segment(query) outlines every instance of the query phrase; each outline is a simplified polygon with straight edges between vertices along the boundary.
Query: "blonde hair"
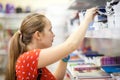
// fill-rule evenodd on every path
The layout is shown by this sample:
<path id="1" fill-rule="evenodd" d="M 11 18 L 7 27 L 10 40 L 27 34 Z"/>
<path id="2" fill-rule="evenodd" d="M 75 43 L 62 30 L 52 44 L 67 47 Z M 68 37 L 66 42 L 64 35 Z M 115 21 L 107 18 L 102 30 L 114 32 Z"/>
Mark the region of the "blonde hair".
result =
<path id="1" fill-rule="evenodd" d="M 17 60 L 20 55 L 27 51 L 26 46 L 27 45 L 31 42 L 32 36 L 35 31 L 37 31 L 42 32 L 44 29 L 46 23 L 45 19 L 47 18 L 45 16 L 40 14 L 34 13 L 35 14 L 31 14 L 26 17 L 23 21 L 21 25 L 20 30 L 15 33 L 12 37 L 10 41 L 9 49 L 8 53 L 9 52 L 8 64 L 6 72 L 6 80 L 16 80 L 15 65 Z"/>

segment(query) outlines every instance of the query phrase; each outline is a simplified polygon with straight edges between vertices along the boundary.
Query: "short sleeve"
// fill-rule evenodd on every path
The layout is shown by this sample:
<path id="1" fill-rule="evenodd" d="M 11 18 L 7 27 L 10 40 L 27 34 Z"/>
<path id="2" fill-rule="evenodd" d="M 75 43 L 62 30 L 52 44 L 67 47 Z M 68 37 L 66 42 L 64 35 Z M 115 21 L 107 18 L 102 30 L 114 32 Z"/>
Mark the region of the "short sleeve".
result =
<path id="1" fill-rule="evenodd" d="M 36 80 L 38 67 L 37 68 L 38 64 L 38 59 L 40 51 L 41 50 L 38 49 L 34 50 L 26 52 L 19 57 L 16 63 L 16 72 L 17 80 Z"/>

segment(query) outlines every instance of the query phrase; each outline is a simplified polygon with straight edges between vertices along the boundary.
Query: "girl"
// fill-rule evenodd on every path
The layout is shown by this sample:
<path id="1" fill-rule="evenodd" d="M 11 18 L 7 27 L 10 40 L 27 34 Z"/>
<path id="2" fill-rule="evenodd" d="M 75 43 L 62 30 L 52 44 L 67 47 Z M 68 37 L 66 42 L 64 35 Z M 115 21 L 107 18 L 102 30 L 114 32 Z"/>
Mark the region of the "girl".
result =
<path id="1" fill-rule="evenodd" d="M 63 80 L 65 73 L 67 64 L 67 60 L 70 58 L 64 58 L 68 55 L 73 51 L 77 49 L 84 38 L 86 30 L 87 30 L 89 24 L 93 19 L 96 14 L 97 10 L 97 9 L 95 6 L 94 8 L 88 9 L 86 12 L 83 22 L 81 22 L 80 26 L 75 32 L 70 35 L 66 41 L 59 45 L 55 47 L 51 47 L 52 45 L 53 39 L 55 35 L 54 35 L 52 31 L 52 27 L 51 23 L 48 18 L 43 15 L 39 14 L 32 14 L 26 17 L 23 21 L 19 30 L 15 33 L 11 39 L 9 49 L 9 60 L 7 73 L 6 78 L 6 80 Z M 60 60 L 59 64 L 54 74 L 53 74 L 45 67 L 57 61 Z"/>

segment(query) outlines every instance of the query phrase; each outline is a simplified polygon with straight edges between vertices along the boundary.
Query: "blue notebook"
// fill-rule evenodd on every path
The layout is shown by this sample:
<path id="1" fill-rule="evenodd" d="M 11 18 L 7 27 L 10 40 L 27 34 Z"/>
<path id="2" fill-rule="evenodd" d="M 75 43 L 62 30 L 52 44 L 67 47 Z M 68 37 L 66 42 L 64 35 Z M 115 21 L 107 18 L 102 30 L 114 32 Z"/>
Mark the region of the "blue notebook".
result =
<path id="1" fill-rule="evenodd" d="M 102 66 L 102 68 L 105 72 L 110 73 L 120 72 L 120 65 L 114 65 L 112 66 Z"/>

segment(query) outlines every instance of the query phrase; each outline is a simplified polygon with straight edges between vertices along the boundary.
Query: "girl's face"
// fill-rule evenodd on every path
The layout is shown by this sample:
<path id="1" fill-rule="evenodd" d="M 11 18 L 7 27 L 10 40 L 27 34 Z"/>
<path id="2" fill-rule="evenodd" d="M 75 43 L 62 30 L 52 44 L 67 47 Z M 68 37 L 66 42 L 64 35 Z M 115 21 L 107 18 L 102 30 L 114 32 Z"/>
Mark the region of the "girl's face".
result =
<path id="1" fill-rule="evenodd" d="M 46 27 L 45 25 L 44 30 L 41 34 L 42 36 L 41 35 L 41 39 L 40 43 L 42 44 L 39 44 L 43 47 L 41 48 L 47 48 L 52 46 L 52 43 L 55 36 L 53 32 L 52 31 L 52 26 L 49 20 L 47 19 L 45 19 L 46 23 Z"/>

